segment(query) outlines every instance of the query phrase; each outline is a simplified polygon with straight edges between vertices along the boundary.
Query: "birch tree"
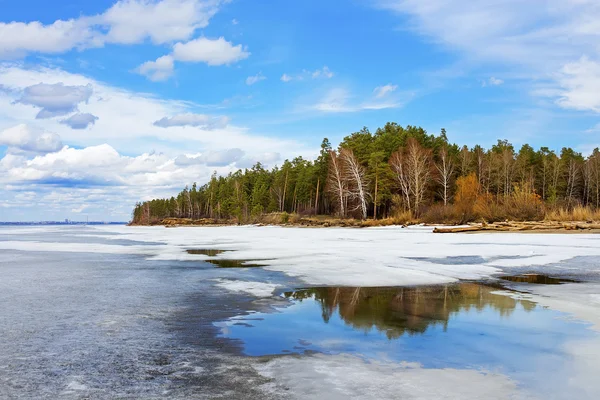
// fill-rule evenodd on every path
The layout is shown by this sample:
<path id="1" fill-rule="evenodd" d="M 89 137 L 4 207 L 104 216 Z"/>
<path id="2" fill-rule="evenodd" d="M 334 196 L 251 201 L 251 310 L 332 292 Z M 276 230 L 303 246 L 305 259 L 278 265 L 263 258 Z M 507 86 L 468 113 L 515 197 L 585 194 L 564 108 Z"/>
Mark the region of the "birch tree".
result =
<path id="1" fill-rule="evenodd" d="M 367 209 L 369 193 L 368 189 L 369 185 L 367 180 L 365 168 L 359 163 L 352 150 L 343 148 L 340 151 L 340 158 L 342 162 L 342 168 L 343 176 L 347 181 L 347 192 L 348 198 L 354 205 L 352 211 L 360 211 L 362 219 L 366 219 L 367 215 Z"/>
<path id="2" fill-rule="evenodd" d="M 327 180 L 327 191 L 335 200 L 338 206 L 338 210 L 340 217 L 344 218 L 346 215 L 346 210 L 345 206 L 347 194 L 347 186 L 343 175 L 343 171 L 340 158 L 335 150 L 329 150 L 329 164 Z"/>
<path id="3" fill-rule="evenodd" d="M 440 196 L 441 196 L 445 206 L 447 206 L 450 194 L 450 188 L 452 176 L 454 172 L 454 165 L 452 160 L 448 152 L 447 147 L 443 147 L 440 151 L 439 156 L 439 163 L 436 164 L 436 168 L 438 172 L 436 178 L 441 187 L 440 192 Z M 480 168 L 478 163 L 478 165 L 478 171 Z"/>

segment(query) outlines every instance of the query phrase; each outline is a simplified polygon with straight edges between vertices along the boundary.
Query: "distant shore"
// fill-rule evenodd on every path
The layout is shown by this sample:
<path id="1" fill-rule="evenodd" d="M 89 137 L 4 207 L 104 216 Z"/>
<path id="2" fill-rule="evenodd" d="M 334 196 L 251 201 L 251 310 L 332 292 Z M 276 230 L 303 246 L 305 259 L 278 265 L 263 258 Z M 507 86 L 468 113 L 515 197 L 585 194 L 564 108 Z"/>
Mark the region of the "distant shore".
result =
<path id="1" fill-rule="evenodd" d="M 488 232 L 520 232 L 543 233 L 600 233 L 600 223 L 591 221 L 509 221 L 490 223 L 471 223 L 467 225 L 449 225 L 444 223 L 436 224 L 421 224 L 417 221 L 403 221 L 393 218 L 388 218 L 375 220 L 369 219 L 365 220 L 333 218 L 326 216 L 312 216 L 302 217 L 295 215 L 268 214 L 247 223 L 240 223 L 236 220 L 230 219 L 220 219 L 204 218 L 200 219 L 180 218 L 167 218 L 155 221 L 149 224 L 129 224 L 133 226 L 197 227 L 202 226 L 224 226 L 247 225 L 271 226 L 308 227 L 316 228 L 341 227 L 357 228 L 391 226 L 399 226 L 404 227 L 412 225 L 418 225 L 431 226 L 434 233 L 465 233 Z"/>

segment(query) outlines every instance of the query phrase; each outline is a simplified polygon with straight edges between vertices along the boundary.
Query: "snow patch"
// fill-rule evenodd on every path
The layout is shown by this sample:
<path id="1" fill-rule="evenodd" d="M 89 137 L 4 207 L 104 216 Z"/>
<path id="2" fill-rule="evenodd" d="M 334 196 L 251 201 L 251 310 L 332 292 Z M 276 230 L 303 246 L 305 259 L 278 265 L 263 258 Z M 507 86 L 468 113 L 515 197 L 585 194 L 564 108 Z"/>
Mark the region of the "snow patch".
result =
<path id="1" fill-rule="evenodd" d="M 473 399 L 477 398 L 494 399 L 524 399 L 530 397 L 518 391 L 515 383 L 504 375 L 473 370 L 441 369 L 425 369 L 413 363 L 397 363 L 373 361 L 368 362 L 356 356 L 344 355 L 329 356 L 325 355 L 314 355 L 306 357 L 289 357 L 279 358 L 254 366 L 257 371 L 267 378 L 276 378 L 276 384 L 271 384 L 264 388 L 274 394 L 292 395 L 292 398 L 341 400 L 354 399 L 397 399 L 401 398 L 420 399 Z"/>
<path id="2" fill-rule="evenodd" d="M 234 292 L 241 292 L 246 293 L 252 295 L 256 297 L 270 297 L 273 295 L 273 291 L 277 289 L 278 285 L 268 283 L 247 281 L 218 279 L 216 285 L 227 290 Z"/>

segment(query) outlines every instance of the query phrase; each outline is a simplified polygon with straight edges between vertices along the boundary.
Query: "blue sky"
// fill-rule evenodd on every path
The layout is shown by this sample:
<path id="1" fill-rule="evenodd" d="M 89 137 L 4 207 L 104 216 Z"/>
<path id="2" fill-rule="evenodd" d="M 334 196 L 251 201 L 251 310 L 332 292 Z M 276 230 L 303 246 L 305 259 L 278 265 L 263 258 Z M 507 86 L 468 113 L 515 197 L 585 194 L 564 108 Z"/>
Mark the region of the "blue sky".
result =
<path id="1" fill-rule="evenodd" d="M 483 0 L 471 5 L 459 0 L 345 0 L 337 1 L 163 0 L 79 1 L 0 0 L 0 220 L 78 219 L 127 220 L 134 201 L 172 194 L 188 182 L 205 182 L 214 170 L 223 174 L 259 161 L 271 166 L 297 155 L 313 157 L 324 136 L 336 143 L 346 135 L 366 126 L 373 130 L 389 121 L 422 126 L 433 134 L 445 127 L 450 140 L 460 144 L 489 146 L 499 139 L 558 149 L 569 145 L 585 153 L 600 144 L 600 67 L 597 44 L 600 34 L 600 4 L 591 0 L 546 0 L 542 5 L 513 0 Z"/>

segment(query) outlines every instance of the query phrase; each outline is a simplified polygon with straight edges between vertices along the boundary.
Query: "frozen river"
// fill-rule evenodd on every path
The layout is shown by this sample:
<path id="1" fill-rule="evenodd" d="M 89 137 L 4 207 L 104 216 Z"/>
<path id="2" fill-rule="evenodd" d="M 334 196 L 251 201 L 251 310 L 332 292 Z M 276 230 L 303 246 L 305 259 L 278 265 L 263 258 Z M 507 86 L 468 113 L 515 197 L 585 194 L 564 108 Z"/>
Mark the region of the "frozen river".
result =
<path id="1" fill-rule="evenodd" d="M 385 398 L 598 398 L 600 366 L 600 235 L 572 234 L 432 234 L 430 228 L 313 229 L 265 227 L 162 228 L 111 226 L 89 227 L 0 227 L 0 398 L 101 398 L 344 398 L 380 399 Z"/>

